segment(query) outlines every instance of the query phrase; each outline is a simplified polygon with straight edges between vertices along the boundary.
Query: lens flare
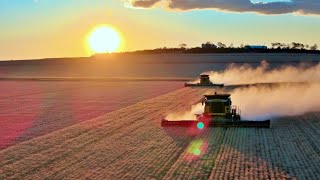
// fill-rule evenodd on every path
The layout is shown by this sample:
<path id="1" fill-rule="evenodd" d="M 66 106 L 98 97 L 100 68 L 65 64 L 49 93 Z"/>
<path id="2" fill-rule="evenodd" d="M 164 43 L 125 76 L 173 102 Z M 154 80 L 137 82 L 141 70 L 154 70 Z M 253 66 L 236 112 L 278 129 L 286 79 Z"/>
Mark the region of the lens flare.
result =
<path id="1" fill-rule="evenodd" d="M 197 141 L 193 141 L 189 146 L 187 150 L 187 151 L 189 154 L 193 154 L 199 156 L 201 153 L 201 148 L 203 144 L 203 140 L 195 140 Z"/>
<path id="2" fill-rule="evenodd" d="M 198 122 L 197 124 L 197 128 L 201 130 L 204 129 L 204 125 L 205 126 L 203 122 Z"/>
<path id="3" fill-rule="evenodd" d="M 208 145 L 207 141 L 200 139 L 199 139 L 191 142 L 187 149 L 187 153 L 185 157 L 183 158 L 187 161 L 193 161 L 197 160 L 206 153 L 208 149 Z"/>
<path id="4" fill-rule="evenodd" d="M 193 155 L 199 156 L 201 154 L 201 150 L 199 149 L 195 149 L 193 153 L 195 154 Z"/>

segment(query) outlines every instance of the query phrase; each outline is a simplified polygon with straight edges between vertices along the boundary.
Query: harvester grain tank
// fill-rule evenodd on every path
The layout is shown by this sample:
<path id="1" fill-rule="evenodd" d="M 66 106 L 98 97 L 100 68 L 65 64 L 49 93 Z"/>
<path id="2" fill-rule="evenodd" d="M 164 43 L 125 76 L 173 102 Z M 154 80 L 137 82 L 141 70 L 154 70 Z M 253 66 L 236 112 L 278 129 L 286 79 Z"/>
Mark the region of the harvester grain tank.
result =
<path id="1" fill-rule="evenodd" d="M 231 101 L 230 94 L 218 94 L 216 93 L 212 95 L 205 95 L 202 102 L 204 105 L 204 112 L 201 114 L 196 114 L 197 120 L 168 120 L 163 117 L 161 124 L 164 127 L 173 126 L 192 127 L 190 126 L 199 127 L 255 127 L 259 127 L 270 128 L 270 120 L 258 121 L 241 120 L 241 111 L 237 106 L 233 106 Z"/>
<path id="2" fill-rule="evenodd" d="M 222 87 L 225 85 L 223 84 L 215 84 L 210 81 L 210 79 L 209 75 L 205 74 L 202 74 L 202 76 L 201 74 L 199 78 L 200 82 L 198 83 L 185 83 L 185 87 L 203 86 L 213 86 Z"/>

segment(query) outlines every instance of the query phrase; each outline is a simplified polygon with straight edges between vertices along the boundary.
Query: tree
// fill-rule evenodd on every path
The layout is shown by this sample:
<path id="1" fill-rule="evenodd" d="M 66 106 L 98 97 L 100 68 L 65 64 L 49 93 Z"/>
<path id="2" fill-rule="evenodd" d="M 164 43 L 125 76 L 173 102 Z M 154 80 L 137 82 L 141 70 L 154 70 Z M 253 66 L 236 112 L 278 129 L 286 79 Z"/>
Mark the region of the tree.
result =
<path id="1" fill-rule="evenodd" d="M 292 42 L 291 45 L 291 49 L 298 49 L 299 45 L 299 43 Z"/>
<path id="2" fill-rule="evenodd" d="M 187 48 L 187 44 L 185 43 L 183 43 L 179 45 L 179 48 L 182 49 L 186 49 Z"/>
<path id="3" fill-rule="evenodd" d="M 293 42 L 292 42 L 291 46 L 292 44 L 292 49 L 304 49 L 305 45 L 301 43 L 297 43 Z"/>
<path id="4" fill-rule="evenodd" d="M 217 45 L 219 48 L 225 48 L 228 47 L 224 44 L 220 42 L 218 42 Z"/>
<path id="5" fill-rule="evenodd" d="M 283 44 L 277 42 L 275 43 L 271 43 L 273 49 L 281 49 L 281 45 Z"/>
<path id="6" fill-rule="evenodd" d="M 316 44 L 312 45 L 314 46 L 310 46 L 310 50 L 317 50 L 318 49 L 318 45 Z"/>
<path id="7" fill-rule="evenodd" d="M 229 47 L 230 48 L 234 48 L 234 46 L 232 42 Z"/>
<path id="8" fill-rule="evenodd" d="M 216 45 L 214 44 L 209 41 L 207 42 L 203 44 L 202 43 L 202 48 L 209 49 L 216 48 Z"/>
<path id="9" fill-rule="evenodd" d="M 290 44 L 288 44 L 282 43 L 281 46 L 282 49 L 290 49 Z"/>

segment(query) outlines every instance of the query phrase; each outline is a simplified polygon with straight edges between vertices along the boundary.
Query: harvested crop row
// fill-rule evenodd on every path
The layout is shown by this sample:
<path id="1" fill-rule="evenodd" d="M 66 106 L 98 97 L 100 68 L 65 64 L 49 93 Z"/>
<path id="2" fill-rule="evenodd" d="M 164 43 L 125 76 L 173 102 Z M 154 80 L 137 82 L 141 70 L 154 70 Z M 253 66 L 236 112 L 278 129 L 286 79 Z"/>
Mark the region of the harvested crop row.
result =
<path id="1" fill-rule="evenodd" d="M 147 101 L 110 113 L 95 120 L 78 125 L 74 126 L 75 132 L 74 136 L 69 136 L 74 130 L 63 130 L 41 139 L 46 139 L 47 142 L 37 143 L 38 139 L 32 140 L 27 143 L 20 144 L 14 147 L 21 150 L 10 155 L 11 148 L 2 152 L 8 152 L 9 156 L 1 160 L 3 169 L 7 169 L 1 174 L 10 173 L 6 175 L 17 178 L 24 177 L 39 177 L 38 174 L 50 175 L 51 173 L 57 177 L 57 172 L 62 173 L 61 169 L 82 167 L 81 164 L 85 162 L 84 168 L 89 168 L 101 165 L 106 165 L 114 161 L 120 160 L 122 154 L 133 152 L 138 152 L 143 150 L 144 146 L 137 149 L 137 144 L 145 144 L 147 148 L 151 146 L 144 143 L 146 136 L 154 140 L 154 143 L 158 143 L 159 140 L 166 140 L 164 146 L 170 147 L 172 140 L 168 139 L 163 132 L 153 133 L 154 131 L 161 130 L 158 123 L 160 117 L 165 115 L 165 112 L 177 107 L 180 104 L 185 104 L 182 108 L 186 108 L 188 104 L 177 102 L 173 104 L 167 100 L 179 99 L 183 100 L 184 98 L 198 100 L 205 91 L 199 92 L 197 90 L 185 89 L 180 91 Z M 100 161 L 100 165 L 97 158 L 102 156 L 98 152 L 104 152 L 106 161 Z M 77 170 L 73 169 L 74 174 L 67 173 L 61 176 L 78 176 Z M 87 161 L 85 157 L 94 158 Z M 80 168 L 79 172 L 87 172 Z M 26 160 L 30 163 L 25 167 Z M 50 173 L 46 172 L 48 168 L 51 169 Z M 175 154 L 175 152 L 171 152 L 167 154 Z M 12 158 L 16 161 L 11 162 Z M 172 147 L 167 149 L 171 151 Z M 51 171 L 55 169 L 60 171 Z M 143 108 L 145 106 L 151 108 Z M 192 102 L 189 103 L 189 107 L 192 103 Z M 160 106 L 161 111 L 158 111 Z M 18 148 L 20 145 L 22 149 Z M 49 146 L 46 144 L 52 144 Z M 74 164 L 78 164 L 76 167 Z"/>
<path id="2" fill-rule="evenodd" d="M 190 106 L 199 100 L 205 92 L 213 92 L 213 90 L 184 88 L 174 92 L 138 103 L 91 120 L 14 146 L 0 152 L 0 179 L 11 178 L 41 179 L 45 178 L 54 179 L 72 178 L 77 179 L 93 178 L 98 179 L 143 179 L 147 178 L 168 179 L 282 179 L 288 178 L 307 179 L 320 179 L 320 172 L 318 166 L 320 159 L 319 151 L 320 147 L 320 113 L 309 113 L 302 116 L 273 119 L 271 129 L 242 128 L 210 128 L 195 136 L 188 135 L 188 128 L 160 128 L 161 117 L 165 116 L 167 112 L 188 110 Z"/>
<path id="3" fill-rule="evenodd" d="M 94 118 L 107 113 L 136 103 L 160 95 L 179 89 L 184 86 L 179 82 L 93 82 L 87 81 L 71 82 L 26 81 L 0 81 L 0 86 L 5 88 L 0 88 L 0 150 L 15 144 L 61 129 L 80 122 Z"/>
<path id="4" fill-rule="evenodd" d="M 200 140 L 209 144 L 207 149 L 195 159 L 192 161 L 188 161 L 194 154 L 190 153 L 187 147 L 185 151 L 167 173 L 165 177 L 169 179 L 173 178 L 190 179 L 188 178 L 203 179 L 264 179 L 284 179 L 288 178 L 295 179 L 303 179 L 307 178 L 314 179 L 319 179 L 320 173 L 318 166 L 320 162 L 319 146 L 320 140 L 315 137 L 319 137 L 319 126 L 320 124 L 319 113 L 309 113 L 302 116 L 296 117 L 286 117 L 273 120 L 273 127 L 269 129 L 241 128 L 220 128 L 210 129 L 202 134 L 194 138 L 194 141 Z"/>

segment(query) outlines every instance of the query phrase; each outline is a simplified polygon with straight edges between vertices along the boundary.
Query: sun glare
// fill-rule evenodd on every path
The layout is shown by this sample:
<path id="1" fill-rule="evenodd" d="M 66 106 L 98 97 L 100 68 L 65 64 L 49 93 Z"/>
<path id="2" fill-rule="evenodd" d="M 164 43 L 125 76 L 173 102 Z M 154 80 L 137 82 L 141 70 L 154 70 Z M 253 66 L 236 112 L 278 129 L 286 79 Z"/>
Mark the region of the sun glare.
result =
<path id="1" fill-rule="evenodd" d="M 121 41 L 121 39 L 119 33 L 114 29 L 108 26 L 99 26 L 93 30 L 89 36 L 88 43 L 91 50 L 95 53 L 110 53 L 114 52 L 119 48 Z"/>

